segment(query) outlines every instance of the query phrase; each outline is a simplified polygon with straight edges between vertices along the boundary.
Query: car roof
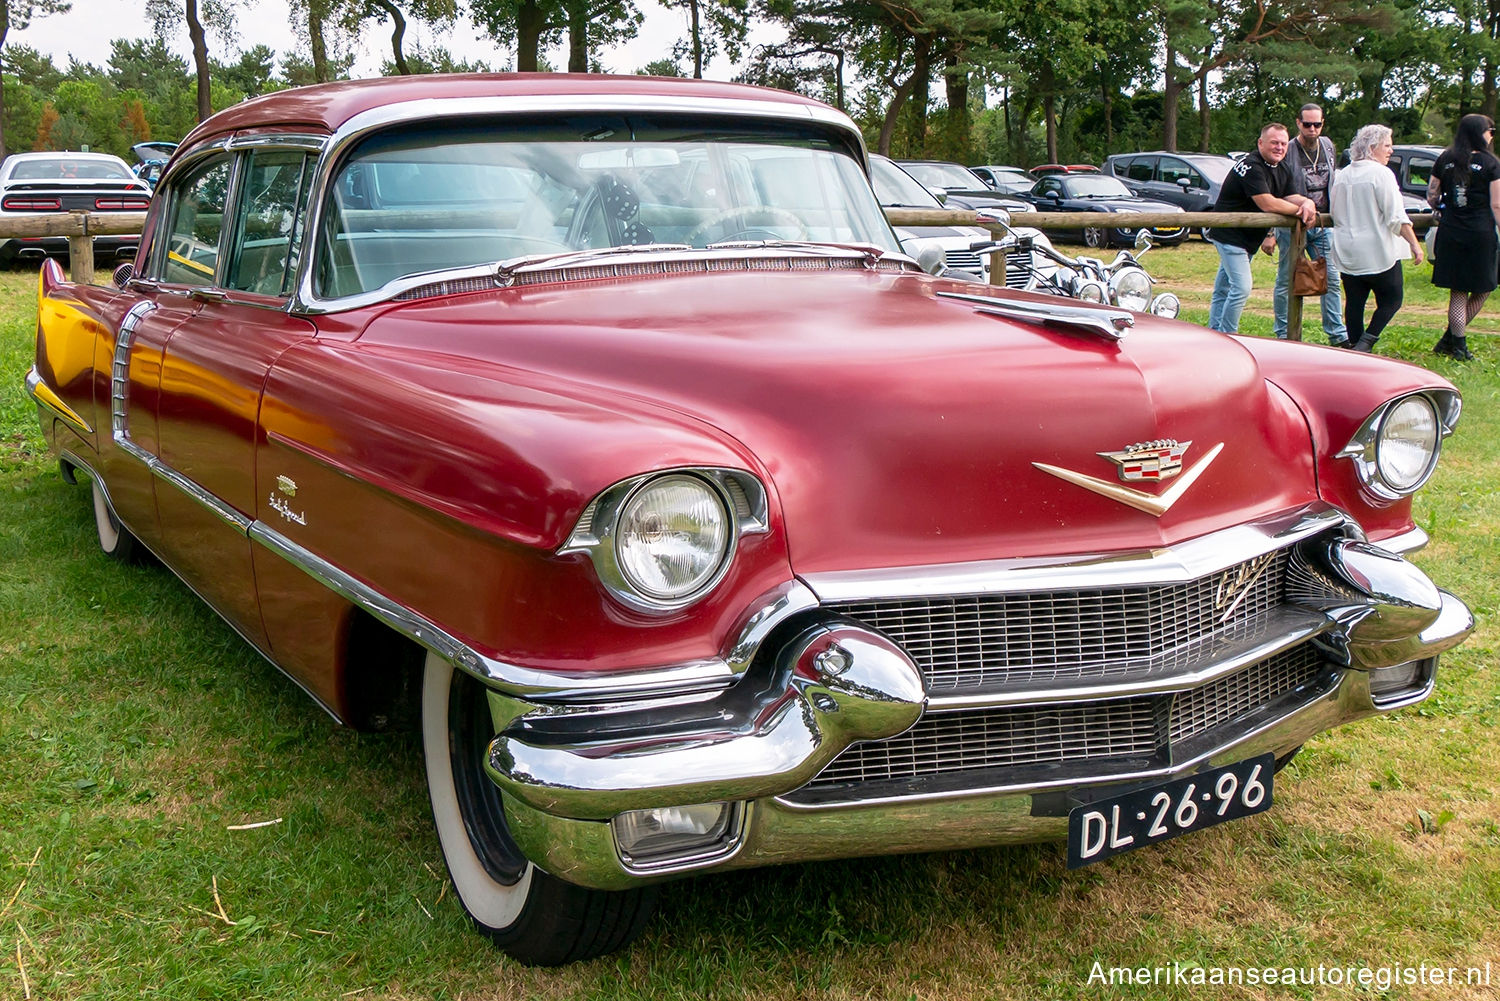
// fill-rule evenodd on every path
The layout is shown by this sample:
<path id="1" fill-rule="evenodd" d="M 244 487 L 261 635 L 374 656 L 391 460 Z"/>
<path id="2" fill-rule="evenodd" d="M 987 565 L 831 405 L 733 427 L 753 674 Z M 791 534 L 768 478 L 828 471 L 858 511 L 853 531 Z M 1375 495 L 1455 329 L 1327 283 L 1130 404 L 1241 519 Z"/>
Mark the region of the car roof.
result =
<path id="1" fill-rule="evenodd" d="M 488 74 L 440 74 L 352 80 L 291 89 L 253 98 L 216 114 L 197 126 L 182 142 L 184 149 L 212 136 L 268 126 L 332 134 L 358 115 L 394 104 L 415 101 L 493 98 L 538 99 L 537 110 L 544 110 L 546 98 L 601 97 L 639 102 L 660 98 L 665 109 L 673 97 L 750 101 L 763 110 L 767 104 L 830 110 L 821 102 L 786 92 L 752 86 L 689 79 L 589 74 L 496 73 Z"/>
<path id="2" fill-rule="evenodd" d="M 120 157 L 111 154 L 89 151 L 57 150 L 59 151 L 42 151 L 11 153 L 6 158 L 6 162 L 29 160 L 58 159 L 89 160 L 119 163 L 125 163 Z"/>
<path id="3" fill-rule="evenodd" d="M 1111 155 L 1106 159 L 1113 160 L 1139 156 L 1160 155 L 1174 156 L 1189 160 L 1212 160 L 1233 159 L 1225 154 L 1215 154 L 1211 153 L 1157 150 L 1145 150 Z"/>

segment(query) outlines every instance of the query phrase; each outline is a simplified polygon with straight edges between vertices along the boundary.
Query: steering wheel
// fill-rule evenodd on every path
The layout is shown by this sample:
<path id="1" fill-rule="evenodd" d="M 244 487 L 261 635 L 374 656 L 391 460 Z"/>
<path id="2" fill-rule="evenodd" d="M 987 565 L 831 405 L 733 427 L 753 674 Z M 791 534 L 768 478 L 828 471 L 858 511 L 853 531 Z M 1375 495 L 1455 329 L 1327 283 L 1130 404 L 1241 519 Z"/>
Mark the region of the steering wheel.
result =
<path id="1" fill-rule="evenodd" d="M 726 242 L 737 238 L 778 240 L 786 238 L 773 233 L 764 227 L 767 222 L 773 225 L 790 227 L 795 231 L 791 239 L 801 240 L 808 239 L 809 233 L 799 216 L 787 210 L 770 206 L 742 206 L 721 211 L 693 228 L 684 238 L 687 243 L 697 245 L 709 233 L 720 227 L 725 230 L 718 240 L 712 242 Z M 743 228 L 733 229 L 728 224 L 732 222 Z"/>

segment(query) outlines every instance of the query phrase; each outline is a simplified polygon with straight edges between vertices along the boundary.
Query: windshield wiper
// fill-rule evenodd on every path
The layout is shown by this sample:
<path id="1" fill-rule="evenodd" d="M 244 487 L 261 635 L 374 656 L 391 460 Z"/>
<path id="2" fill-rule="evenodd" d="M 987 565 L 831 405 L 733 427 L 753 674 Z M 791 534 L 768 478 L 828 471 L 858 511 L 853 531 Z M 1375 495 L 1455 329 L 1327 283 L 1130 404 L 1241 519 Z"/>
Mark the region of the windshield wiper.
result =
<path id="1" fill-rule="evenodd" d="M 534 254 L 495 262 L 497 279 L 502 281 L 521 269 L 545 264 L 558 267 L 564 267 L 597 259 L 603 257 L 636 253 L 669 252 L 692 250 L 691 244 L 640 244 L 574 250 L 543 254 Z"/>

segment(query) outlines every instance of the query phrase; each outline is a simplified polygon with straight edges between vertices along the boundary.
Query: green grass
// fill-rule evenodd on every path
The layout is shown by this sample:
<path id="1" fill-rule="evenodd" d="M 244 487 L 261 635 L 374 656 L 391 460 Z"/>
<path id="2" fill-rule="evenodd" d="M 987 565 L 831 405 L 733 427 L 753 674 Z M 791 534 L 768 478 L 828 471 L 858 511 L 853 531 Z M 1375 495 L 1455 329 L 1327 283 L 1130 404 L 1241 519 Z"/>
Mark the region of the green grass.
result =
<path id="1" fill-rule="evenodd" d="M 644 938 L 624 953 L 556 972 L 519 969 L 469 930 L 447 884 L 429 820 L 414 735 L 363 736 L 338 727 L 159 566 L 125 567 L 98 554 L 86 489 L 65 485 L 43 449 L 21 382 L 32 355 L 34 276 L 0 272 L 0 748 L 0 998 L 169 998 L 867 998 L 1199 998 L 1220 993 L 1190 986 L 1108 987 L 1088 983 L 1093 967 L 1213 964 L 1248 966 L 1492 965 L 1500 982 L 1499 680 L 1494 670 L 1500 430 L 1495 320 L 1485 315 L 1472 342 L 1481 360 L 1463 367 L 1427 353 L 1441 326 L 1416 307 L 1440 301 L 1419 276 L 1379 351 L 1436 367 L 1464 390 L 1467 410 L 1435 482 L 1417 499 L 1418 520 L 1434 537 L 1417 561 L 1477 610 L 1480 631 L 1444 661 L 1437 695 L 1423 706 L 1316 738 L 1285 775 L 1270 813 L 1070 873 L 1057 845 L 776 868 L 672 884 Z M 1146 258 L 1165 288 L 1182 291 L 1188 318 L 1203 319 L 1216 256 L 1196 240 Z M 1497 997 L 1495 988 L 1233 988 L 1232 997 Z M 1261 259 L 1248 332 L 1269 330 L 1270 260 Z M 228 826 L 279 818 L 278 825 L 234 832 Z"/>

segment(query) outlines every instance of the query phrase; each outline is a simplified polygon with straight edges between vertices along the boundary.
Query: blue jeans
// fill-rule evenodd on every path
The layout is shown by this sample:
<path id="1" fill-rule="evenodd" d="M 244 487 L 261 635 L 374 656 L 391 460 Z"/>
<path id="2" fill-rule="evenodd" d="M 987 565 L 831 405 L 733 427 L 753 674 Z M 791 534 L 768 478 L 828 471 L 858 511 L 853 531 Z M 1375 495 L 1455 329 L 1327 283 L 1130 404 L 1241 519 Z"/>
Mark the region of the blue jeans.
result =
<path id="1" fill-rule="evenodd" d="M 1339 344 L 1348 339 L 1342 308 L 1341 278 L 1331 256 L 1332 240 L 1331 228 L 1313 228 L 1306 231 L 1306 253 L 1309 258 L 1323 257 L 1327 262 L 1327 291 L 1322 297 L 1322 328 L 1331 344 Z M 1286 338 L 1288 309 L 1294 261 L 1288 252 L 1291 236 L 1291 229 L 1283 227 L 1274 230 L 1277 244 L 1278 265 L 1273 297 L 1274 316 L 1273 333 L 1278 338 Z"/>
<path id="2" fill-rule="evenodd" d="M 1212 241 L 1220 257 L 1220 266 L 1216 275 L 1210 306 L 1209 328 L 1223 333 L 1237 333 L 1242 312 L 1252 290 L 1252 278 L 1249 253 L 1243 248 L 1223 243 Z"/>

